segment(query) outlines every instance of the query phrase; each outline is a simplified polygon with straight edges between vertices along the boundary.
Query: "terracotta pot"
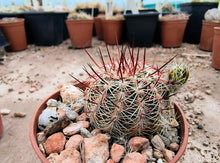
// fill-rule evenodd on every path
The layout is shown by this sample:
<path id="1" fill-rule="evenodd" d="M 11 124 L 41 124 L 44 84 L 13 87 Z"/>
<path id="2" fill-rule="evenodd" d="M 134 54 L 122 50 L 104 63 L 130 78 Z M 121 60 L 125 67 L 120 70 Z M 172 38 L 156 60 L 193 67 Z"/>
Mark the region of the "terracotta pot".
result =
<path id="1" fill-rule="evenodd" d="M 212 60 L 212 66 L 216 69 L 220 70 L 220 27 L 214 27 L 214 32 L 213 45 Z"/>
<path id="2" fill-rule="evenodd" d="M 105 19 L 100 17 L 95 17 L 94 19 L 95 23 L 95 27 L 96 33 L 98 40 L 103 40 L 104 38 L 103 22 L 103 20 Z"/>
<path id="3" fill-rule="evenodd" d="M 3 125 L 1 117 L 1 111 L 0 114 L 0 138 L 2 136 L 3 130 Z"/>
<path id="4" fill-rule="evenodd" d="M 31 121 L 30 129 L 29 134 L 31 143 L 36 153 L 40 159 L 43 163 L 47 163 L 49 162 L 40 150 L 37 142 L 36 137 L 38 129 L 37 130 L 38 123 L 38 119 L 43 110 L 46 108 L 46 104 L 49 99 L 58 99 L 60 92 L 58 91 L 48 97 L 39 105 L 34 114 Z M 174 103 L 174 107 L 176 112 L 177 118 L 178 116 L 178 121 L 180 125 L 180 133 L 181 141 L 179 149 L 175 156 L 169 163 L 174 163 L 178 161 L 180 159 L 184 152 L 186 148 L 188 141 L 188 128 L 187 121 L 184 114 L 182 110 L 177 103 Z M 83 90 L 85 90 L 85 85 L 81 84 L 77 83 L 79 84 L 75 84 L 75 85 Z"/>
<path id="5" fill-rule="evenodd" d="M 214 31 L 214 27 L 220 27 L 220 23 L 215 22 L 211 22 L 205 21 L 203 19 L 202 29 L 200 41 L 200 46 L 198 47 L 202 50 L 208 51 L 212 51 L 213 41 Z"/>
<path id="6" fill-rule="evenodd" d="M 167 21 L 162 21 L 160 22 L 161 32 L 161 43 L 163 47 L 179 47 L 181 46 L 184 34 L 184 33 L 186 26 L 188 20 L 165 20 Z"/>
<path id="7" fill-rule="evenodd" d="M 66 21 L 68 31 L 71 41 L 73 47 L 78 48 L 82 48 L 91 47 L 92 38 L 93 24 L 94 21 L 92 20 L 66 20 L 65 23 Z"/>
<path id="8" fill-rule="evenodd" d="M 1 18 L 0 22 L 0 26 L 6 38 L 10 44 L 6 49 L 8 51 L 18 51 L 23 50 L 27 48 L 27 43 L 25 29 L 24 23 L 24 19 L 20 18 L 17 18 L 17 22 L 15 22 L 5 23 Z"/>
<path id="9" fill-rule="evenodd" d="M 104 40 L 106 44 L 115 45 L 117 44 L 117 40 L 116 42 L 117 39 L 119 44 L 122 42 L 124 22 L 126 21 L 122 20 L 103 20 L 104 36 Z"/>

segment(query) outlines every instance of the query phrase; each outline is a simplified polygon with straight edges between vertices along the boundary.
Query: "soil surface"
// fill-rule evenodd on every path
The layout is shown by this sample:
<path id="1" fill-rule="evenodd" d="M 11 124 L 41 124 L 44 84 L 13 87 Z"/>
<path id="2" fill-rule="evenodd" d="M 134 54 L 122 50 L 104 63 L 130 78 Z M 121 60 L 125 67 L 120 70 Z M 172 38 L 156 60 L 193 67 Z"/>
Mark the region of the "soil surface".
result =
<path id="1" fill-rule="evenodd" d="M 2 137 L 0 139 L 0 162 L 5 163 L 23 163 L 28 162 L 37 163 L 41 162 L 35 153 L 31 145 L 29 138 L 29 129 L 32 116 L 37 107 L 41 102 L 45 98 L 56 91 L 63 84 L 75 81 L 68 74 L 72 74 L 81 80 L 85 80 L 87 76 L 81 68 L 91 62 L 84 50 L 71 48 L 70 40 L 66 40 L 61 44 L 57 46 L 45 47 L 29 45 L 27 49 L 19 52 L 7 53 L 4 57 L 4 61 L 0 66 L 0 109 L 9 109 L 11 112 L 7 115 L 2 115 L 4 130 Z M 176 54 L 178 54 L 174 61 L 178 63 L 187 63 L 191 69 L 190 77 L 188 82 L 173 99 L 179 103 L 183 110 L 188 121 L 189 129 L 189 139 L 187 148 L 184 155 L 179 162 L 182 163 L 200 163 L 220 162 L 220 83 L 220 71 L 214 69 L 211 65 L 211 52 L 206 52 L 199 50 L 198 45 L 189 44 L 183 43 L 180 48 L 163 48 L 159 45 L 154 45 L 150 48 L 146 49 L 146 55 L 149 65 L 160 67 L 167 61 Z M 93 38 L 92 48 L 88 48 L 89 53 L 100 63 L 97 51 L 99 46 L 102 51 L 105 60 L 108 60 L 104 42 Z M 109 46 L 109 50 L 114 57 L 118 56 L 117 46 Z M 25 117 L 18 117 L 13 113 L 25 113 Z M 140 57 L 143 57 L 144 48 L 140 48 Z M 137 52 L 137 47 L 134 51 Z"/>

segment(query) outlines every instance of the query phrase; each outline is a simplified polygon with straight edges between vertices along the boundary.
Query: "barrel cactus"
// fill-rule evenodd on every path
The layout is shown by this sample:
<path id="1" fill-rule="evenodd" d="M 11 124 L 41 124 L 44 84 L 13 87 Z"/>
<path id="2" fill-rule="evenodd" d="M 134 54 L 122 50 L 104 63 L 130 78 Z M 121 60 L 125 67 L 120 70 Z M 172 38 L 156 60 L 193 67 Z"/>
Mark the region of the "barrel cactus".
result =
<path id="1" fill-rule="evenodd" d="M 175 10 L 175 9 L 171 3 L 164 3 L 162 6 L 162 12 L 174 12 Z"/>
<path id="2" fill-rule="evenodd" d="M 169 97 L 187 81 L 189 73 L 186 65 L 174 66 L 167 76 L 165 74 L 162 70 L 168 63 L 172 61 L 174 57 L 162 66 L 159 68 L 148 66 L 145 62 L 145 52 L 141 61 L 139 58 L 139 49 L 136 58 L 128 46 L 129 57 L 126 56 L 126 49 L 122 50 L 119 54 L 119 59 L 114 59 L 110 54 L 107 47 L 110 63 L 106 64 L 100 51 L 99 54 L 103 65 L 98 65 L 88 52 L 86 51 L 89 56 L 98 67 L 98 72 L 89 64 L 90 70 L 89 70 L 84 67 L 85 72 L 88 73 L 89 77 L 88 81 L 89 85 L 85 92 L 86 103 L 85 106 L 85 110 L 93 126 L 106 132 L 115 137 L 140 135 L 148 137 L 155 133 L 159 133 L 164 131 L 164 127 L 168 124 L 163 122 L 169 122 L 168 125 L 172 123 L 173 119 L 175 120 L 175 116 L 172 112 Z"/>

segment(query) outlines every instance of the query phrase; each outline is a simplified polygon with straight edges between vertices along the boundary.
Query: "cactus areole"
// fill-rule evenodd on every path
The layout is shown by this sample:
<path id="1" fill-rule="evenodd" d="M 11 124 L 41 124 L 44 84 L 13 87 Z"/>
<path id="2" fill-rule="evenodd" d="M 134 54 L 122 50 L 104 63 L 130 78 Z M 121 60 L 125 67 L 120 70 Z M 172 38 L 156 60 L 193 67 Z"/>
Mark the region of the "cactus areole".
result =
<path id="1" fill-rule="evenodd" d="M 98 65 L 88 52 L 89 51 L 85 50 L 88 55 L 98 68 L 97 72 L 89 63 L 88 65 L 91 70 L 87 70 L 84 66 L 84 70 L 89 76 L 88 82 L 89 84 L 85 92 L 86 99 L 85 110 L 93 126 L 106 132 L 113 136 L 134 136 L 136 135 L 149 137 L 156 132 L 162 134 L 173 125 L 171 125 L 176 118 L 172 111 L 172 108 L 170 102 L 169 97 L 173 95 L 178 88 L 182 86 L 187 80 L 189 75 L 188 67 L 184 65 L 175 65 L 166 76 L 162 70 L 165 66 L 175 58 L 175 56 L 162 66 L 160 68 L 156 68 L 149 66 L 145 63 L 146 49 L 144 51 L 143 59 L 139 60 L 139 49 L 136 55 L 134 55 L 134 50 L 127 47 L 121 50 L 118 48 L 119 54 L 118 59 L 112 57 L 109 52 L 108 48 L 106 45 L 109 59 L 109 64 L 105 63 L 100 48 L 99 53 L 101 59 L 102 65 Z M 128 54 L 126 55 L 126 50 Z"/>

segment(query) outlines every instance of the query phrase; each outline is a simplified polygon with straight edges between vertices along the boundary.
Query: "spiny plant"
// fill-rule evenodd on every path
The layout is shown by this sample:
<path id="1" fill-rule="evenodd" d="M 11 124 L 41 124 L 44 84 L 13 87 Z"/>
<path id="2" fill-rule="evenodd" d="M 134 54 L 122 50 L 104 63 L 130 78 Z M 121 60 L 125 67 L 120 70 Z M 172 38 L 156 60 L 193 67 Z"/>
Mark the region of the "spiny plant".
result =
<path id="1" fill-rule="evenodd" d="M 162 70 L 165 66 L 173 60 L 177 56 L 175 56 L 159 68 L 152 67 L 146 64 L 146 47 L 144 50 L 143 60 L 139 60 L 139 49 L 135 57 L 134 52 L 134 48 L 130 49 L 128 45 L 120 50 L 118 46 L 118 58 L 113 58 L 110 53 L 107 45 L 106 45 L 109 61 L 109 63 L 105 63 L 101 50 L 99 48 L 99 54 L 102 64 L 101 66 L 95 61 L 86 49 L 85 50 L 88 55 L 97 67 L 99 71 L 96 71 L 89 63 L 90 73 L 84 66 L 84 70 L 89 76 L 89 77 L 85 94 L 86 99 L 85 110 L 93 126 L 106 132 L 115 137 L 132 136 L 140 135 L 148 137 L 155 133 L 159 133 L 163 134 L 163 127 L 168 128 L 166 124 L 171 124 L 173 119 L 175 120 L 175 116 L 172 112 L 169 97 L 173 95 L 187 80 L 189 75 L 188 67 L 184 65 L 174 66 L 170 71 L 167 78 Z M 128 56 L 126 55 L 128 51 Z M 78 81 L 80 81 L 74 77 Z"/>

